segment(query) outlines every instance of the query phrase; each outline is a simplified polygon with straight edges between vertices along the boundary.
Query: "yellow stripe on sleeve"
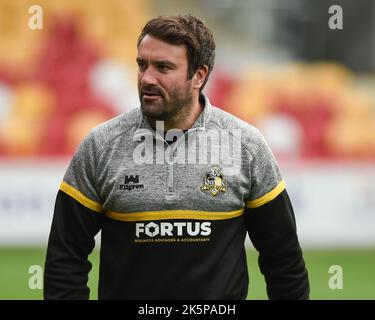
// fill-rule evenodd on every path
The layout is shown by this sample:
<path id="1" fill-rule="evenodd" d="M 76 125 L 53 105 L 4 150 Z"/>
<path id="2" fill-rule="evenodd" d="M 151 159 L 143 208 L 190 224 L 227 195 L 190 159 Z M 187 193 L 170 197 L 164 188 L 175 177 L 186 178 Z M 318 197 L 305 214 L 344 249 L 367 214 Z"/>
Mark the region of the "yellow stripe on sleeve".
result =
<path id="1" fill-rule="evenodd" d="M 246 207 L 249 208 L 255 208 L 259 207 L 276 198 L 285 188 L 285 182 L 282 180 L 275 188 L 266 194 L 259 198 L 254 200 L 248 201 L 246 203 Z"/>
<path id="2" fill-rule="evenodd" d="M 63 181 L 60 186 L 60 190 L 61 190 L 76 200 L 84 206 L 94 211 L 98 212 L 102 212 L 102 206 L 98 203 L 88 198 L 75 188 L 67 183 Z"/>

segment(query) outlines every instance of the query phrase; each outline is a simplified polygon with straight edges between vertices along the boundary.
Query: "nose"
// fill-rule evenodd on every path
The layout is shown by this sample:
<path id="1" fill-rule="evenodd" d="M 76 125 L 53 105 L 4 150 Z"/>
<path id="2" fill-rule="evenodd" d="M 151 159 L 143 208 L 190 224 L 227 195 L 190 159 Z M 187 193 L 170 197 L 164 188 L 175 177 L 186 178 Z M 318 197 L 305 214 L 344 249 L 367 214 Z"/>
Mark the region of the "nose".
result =
<path id="1" fill-rule="evenodd" d="M 149 85 L 149 86 L 153 85 L 157 85 L 157 79 L 151 67 L 149 67 L 141 73 L 140 74 L 140 83 L 145 86 Z"/>

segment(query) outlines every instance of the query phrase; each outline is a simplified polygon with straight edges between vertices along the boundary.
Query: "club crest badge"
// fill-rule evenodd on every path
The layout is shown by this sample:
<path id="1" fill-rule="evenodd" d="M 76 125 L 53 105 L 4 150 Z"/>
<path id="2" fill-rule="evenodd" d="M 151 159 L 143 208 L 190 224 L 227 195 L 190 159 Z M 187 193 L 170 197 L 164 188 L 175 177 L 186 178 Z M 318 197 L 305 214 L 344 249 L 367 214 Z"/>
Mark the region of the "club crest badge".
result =
<path id="1" fill-rule="evenodd" d="M 223 192 L 223 193 L 227 192 L 227 183 L 222 172 L 219 167 L 213 167 L 209 173 L 207 173 L 203 179 L 203 186 L 200 187 L 201 191 L 209 191 L 211 195 L 211 196 L 215 197 L 219 192 Z"/>

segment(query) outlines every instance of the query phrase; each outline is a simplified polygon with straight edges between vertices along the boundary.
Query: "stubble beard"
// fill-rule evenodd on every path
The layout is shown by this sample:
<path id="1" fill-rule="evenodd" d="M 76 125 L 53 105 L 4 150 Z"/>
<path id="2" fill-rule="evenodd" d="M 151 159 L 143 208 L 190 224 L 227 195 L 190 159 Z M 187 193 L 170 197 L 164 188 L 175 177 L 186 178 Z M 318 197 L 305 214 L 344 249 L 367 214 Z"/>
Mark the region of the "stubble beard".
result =
<path id="1" fill-rule="evenodd" d="M 170 96 L 170 101 L 166 101 L 165 95 L 160 96 L 160 98 L 156 101 L 146 103 L 141 95 L 140 99 L 141 105 L 141 110 L 145 116 L 157 120 L 164 121 L 170 119 L 174 117 L 183 116 L 189 113 L 192 105 L 193 99 L 193 95 L 190 86 L 185 87 L 176 87 L 172 88 Z"/>

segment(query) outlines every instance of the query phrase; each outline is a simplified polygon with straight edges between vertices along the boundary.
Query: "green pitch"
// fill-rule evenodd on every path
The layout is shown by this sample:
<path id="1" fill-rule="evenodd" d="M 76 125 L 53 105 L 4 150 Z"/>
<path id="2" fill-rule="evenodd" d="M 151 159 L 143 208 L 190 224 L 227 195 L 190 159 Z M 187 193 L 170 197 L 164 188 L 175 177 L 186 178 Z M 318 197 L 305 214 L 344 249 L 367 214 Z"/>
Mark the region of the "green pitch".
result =
<path id="1" fill-rule="evenodd" d="M 305 250 L 304 255 L 309 272 L 311 289 L 311 299 L 375 299 L 375 250 Z M 0 299 L 42 299 L 42 290 L 35 289 L 33 290 L 29 289 L 29 280 L 32 275 L 28 272 L 31 265 L 39 265 L 44 267 L 45 250 L 41 249 L 32 249 L 0 248 Z M 257 253 L 253 250 L 248 250 L 248 259 L 250 282 L 250 286 L 248 299 L 267 299 L 264 281 L 257 264 Z M 99 258 L 98 251 L 96 251 L 89 257 L 93 264 L 93 269 L 90 275 L 89 285 L 91 289 L 91 299 L 97 299 L 98 262 Z M 331 265 L 340 265 L 343 271 L 343 288 L 333 290 L 329 288 L 329 279 L 333 274 L 328 273 Z"/>

